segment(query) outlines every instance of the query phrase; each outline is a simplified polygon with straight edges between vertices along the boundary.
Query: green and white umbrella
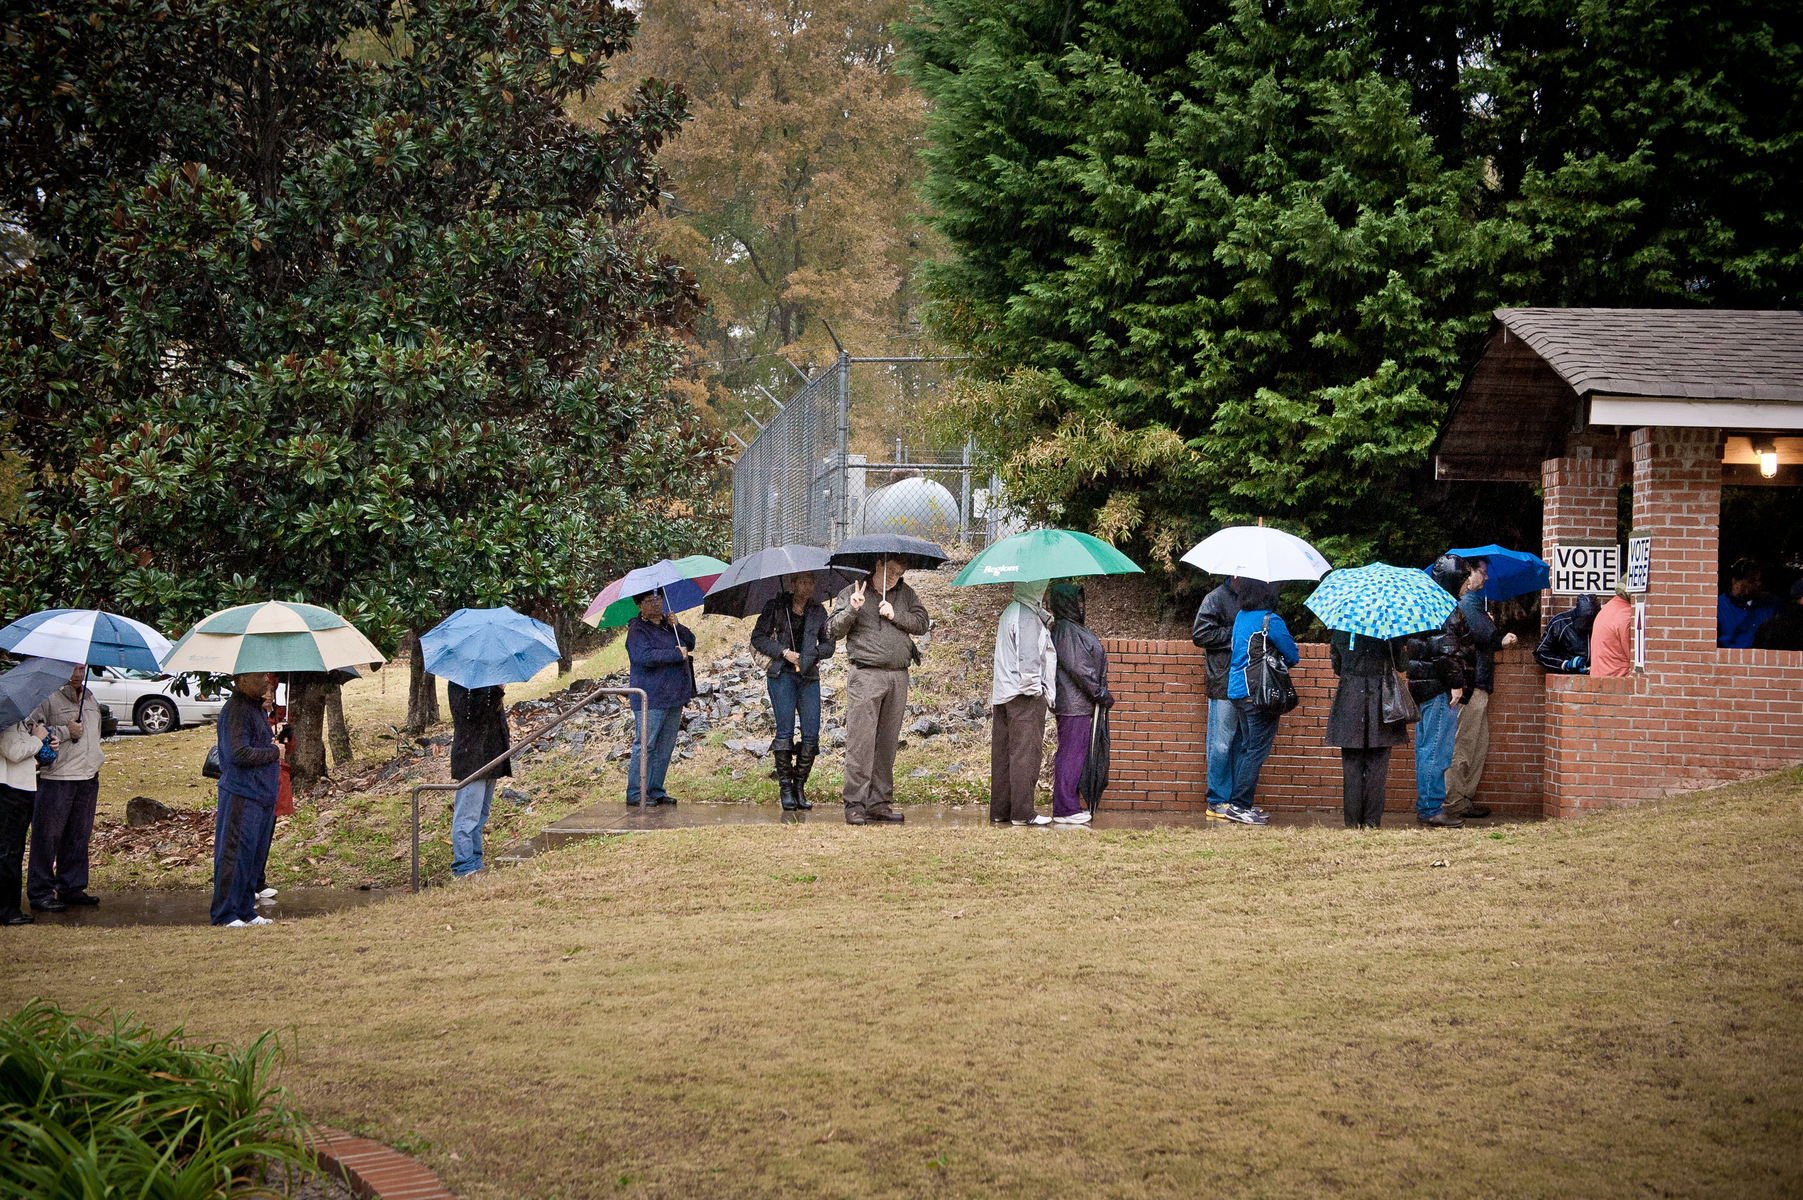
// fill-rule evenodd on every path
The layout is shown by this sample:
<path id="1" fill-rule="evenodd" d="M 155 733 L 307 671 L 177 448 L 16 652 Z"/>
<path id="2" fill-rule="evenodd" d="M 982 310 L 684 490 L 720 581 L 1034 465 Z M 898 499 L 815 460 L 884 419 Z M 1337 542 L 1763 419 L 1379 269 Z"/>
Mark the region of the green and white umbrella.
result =
<path id="1" fill-rule="evenodd" d="M 1353 569 L 1333 570 L 1304 602 L 1329 629 L 1383 639 L 1438 629 L 1457 605 L 1451 595 L 1422 570 L 1399 568 L 1381 562 Z"/>
<path id="2" fill-rule="evenodd" d="M 202 619 L 177 642 L 161 664 L 166 672 L 207 672 L 226 674 L 266 671 L 279 672 L 322 672 L 385 661 L 383 655 L 348 621 L 327 609 L 305 604 L 274 601 L 228 608 Z"/>
<path id="3" fill-rule="evenodd" d="M 1108 543 L 1082 532 L 1058 529 L 1040 529 L 1013 535 L 994 543 L 972 559 L 953 581 L 955 586 L 1027 582 L 1100 575 L 1141 573 L 1142 569 Z"/>

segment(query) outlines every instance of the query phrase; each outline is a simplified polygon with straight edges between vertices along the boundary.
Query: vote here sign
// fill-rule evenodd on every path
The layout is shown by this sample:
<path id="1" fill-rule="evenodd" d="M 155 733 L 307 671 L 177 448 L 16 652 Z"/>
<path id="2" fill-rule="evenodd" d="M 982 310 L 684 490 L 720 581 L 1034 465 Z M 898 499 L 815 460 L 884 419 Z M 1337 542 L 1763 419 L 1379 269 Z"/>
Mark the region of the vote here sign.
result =
<path id="1" fill-rule="evenodd" d="M 1613 591 L 1620 572 L 1621 558 L 1619 545 L 1561 545 L 1553 547 L 1550 563 L 1550 589 L 1554 594 L 1565 595 L 1595 594 L 1606 595 Z"/>

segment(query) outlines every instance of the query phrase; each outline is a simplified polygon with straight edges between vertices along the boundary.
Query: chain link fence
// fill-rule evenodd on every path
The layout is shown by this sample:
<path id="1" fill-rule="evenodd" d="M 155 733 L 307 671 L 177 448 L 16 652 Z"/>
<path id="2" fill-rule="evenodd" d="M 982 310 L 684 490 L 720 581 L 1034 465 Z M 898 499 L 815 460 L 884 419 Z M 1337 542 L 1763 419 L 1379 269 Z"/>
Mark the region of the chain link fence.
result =
<path id="1" fill-rule="evenodd" d="M 993 498 L 992 479 L 974 469 L 968 447 L 958 456 L 913 457 L 899 441 L 891 461 L 871 461 L 868 455 L 850 453 L 849 367 L 855 363 L 913 360 L 856 359 L 842 353 L 832 366 L 797 391 L 767 423 L 735 462 L 733 470 L 733 554 L 735 558 L 773 546 L 800 542 L 832 549 L 847 538 L 865 533 L 892 532 L 925 538 L 953 552 L 973 552 L 1013 530 Z"/>

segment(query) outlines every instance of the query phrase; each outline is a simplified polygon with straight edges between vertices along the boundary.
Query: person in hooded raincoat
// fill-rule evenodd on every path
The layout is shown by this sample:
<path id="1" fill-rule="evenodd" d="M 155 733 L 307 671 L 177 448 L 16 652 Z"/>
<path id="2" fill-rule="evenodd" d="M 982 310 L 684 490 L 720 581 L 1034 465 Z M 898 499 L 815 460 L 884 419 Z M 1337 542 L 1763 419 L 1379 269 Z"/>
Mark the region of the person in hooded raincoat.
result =
<path id="1" fill-rule="evenodd" d="M 1058 663 L 1050 628 L 1053 616 L 1042 606 L 1049 580 L 1014 584 L 1014 601 L 1004 610 L 998 624 L 992 682 L 991 823 L 1019 826 L 1050 825 L 1051 819 L 1035 812 L 1034 792 L 1043 758 L 1044 723 L 1048 708 L 1055 700 Z"/>
<path id="2" fill-rule="evenodd" d="M 1343 805 L 1345 828 L 1380 828 L 1384 809 L 1391 747 L 1408 743 L 1406 722 L 1385 723 L 1382 718 L 1382 694 L 1385 677 L 1393 672 L 1406 676 L 1409 661 L 1404 637 L 1389 641 L 1334 630 L 1329 639 L 1331 665 L 1338 680 L 1325 732 L 1325 742 L 1340 748 L 1343 768 Z"/>
<path id="3" fill-rule="evenodd" d="M 1096 706 L 1113 707 L 1114 698 L 1107 688 L 1108 656 L 1099 638 L 1085 626 L 1085 595 L 1082 586 L 1059 582 L 1049 590 L 1047 599 L 1054 621 L 1051 632 L 1057 659 L 1055 699 L 1053 708 L 1057 729 L 1057 749 L 1054 757 L 1053 822 L 1063 824 L 1085 824 L 1092 820 L 1077 789 L 1089 752 Z"/>

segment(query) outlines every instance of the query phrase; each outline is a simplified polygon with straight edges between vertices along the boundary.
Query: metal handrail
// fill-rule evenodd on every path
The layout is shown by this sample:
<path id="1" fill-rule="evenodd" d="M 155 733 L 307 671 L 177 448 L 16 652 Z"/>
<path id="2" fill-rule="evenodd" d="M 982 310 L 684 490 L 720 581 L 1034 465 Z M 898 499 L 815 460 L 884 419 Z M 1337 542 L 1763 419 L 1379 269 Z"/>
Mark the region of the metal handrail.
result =
<path id="1" fill-rule="evenodd" d="M 454 792 L 474 781 L 478 781 L 490 770 L 534 745 L 570 718 L 580 712 L 597 698 L 604 695 L 633 695 L 639 698 L 639 729 L 643 727 L 648 708 L 648 696 L 643 689 L 630 687 L 622 688 L 602 686 L 587 694 L 572 707 L 519 742 L 510 745 L 506 751 L 474 771 L 463 780 L 442 784 L 419 784 L 412 791 L 411 870 L 410 892 L 417 893 L 419 889 L 419 801 L 422 791 Z"/>

